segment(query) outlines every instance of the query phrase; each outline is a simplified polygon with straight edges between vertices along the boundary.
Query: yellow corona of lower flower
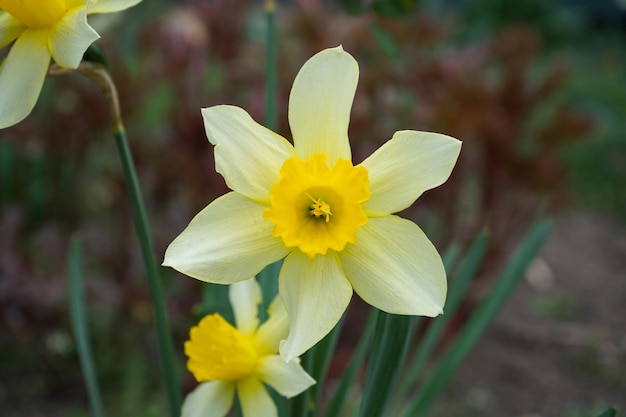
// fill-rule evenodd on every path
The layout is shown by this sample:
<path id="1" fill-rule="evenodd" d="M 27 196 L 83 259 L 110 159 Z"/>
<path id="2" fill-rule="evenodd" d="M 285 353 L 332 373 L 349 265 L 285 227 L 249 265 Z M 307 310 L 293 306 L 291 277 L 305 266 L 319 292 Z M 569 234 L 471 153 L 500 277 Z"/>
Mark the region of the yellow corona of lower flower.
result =
<path id="1" fill-rule="evenodd" d="M 288 333 L 288 318 L 283 304 L 280 298 L 276 298 L 270 307 L 268 320 L 260 326 L 257 313 L 261 297 L 260 285 L 253 279 L 232 284 L 229 290 L 230 300 L 235 314 L 236 328 L 218 314 L 209 315 L 202 319 L 199 324 L 190 330 L 190 339 L 185 344 L 185 352 L 188 357 L 188 368 L 200 384 L 196 390 L 189 394 L 183 405 L 182 417 L 224 417 L 231 408 L 236 390 L 241 404 L 243 417 L 274 417 L 278 415 L 276 407 L 263 384 L 268 384 L 283 396 L 291 397 L 302 392 L 316 382 L 304 370 L 297 359 L 287 363 L 278 355 L 279 343 Z"/>
<path id="2" fill-rule="evenodd" d="M 408 130 L 400 131 L 362 163 L 353 166 L 347 132 L 350 112 L 358 78 L 358 65 L 351 55 L 339 47 L 320 52 L 305 63 L 295 79 L 289 102 L 289 120 L 294 144 L 253 121 L 244 110 L 233 106 L 217 106 L 202 110 L 207 136 L 215 148 L 216 167 L 233 191 L 215 200 L 192 220 L 187 228 L 168 246 L 164 263 L 190 276 L 209 282 L 228 284 L 254 275 L 267 265 L 285 257 L 279 278 L 279 290 L 290 319 L 289 335 L 279 348 L 286 361 L 300 355 L 316 343 L 334 327 L 347 307 L 354 289 L 366 302 L 384 311 L 397 314 L 435 316 L 442 312 L 447 288 L 445 272 L 438 252 L 416 224 L 392 214 L 409 207 L 424 191 L 441 185 L 449 176 L 460 152 L 461 141 L 441 134 Z"/>
<path id="3" fill-rule="evenodd" d="M 40 93 L 51 58 L 61 67 L 77 68 L 86 50 L 99 36 L 87 22 L 87 15 L 94 13 L 107 13 L 119 11 L 137 4 L 141 0 L 0 0 L 0 49 L 14 42 L 5 60 L 0 66 L 0 128 L 11 126 L 23 120 L 32 110 Z"/>

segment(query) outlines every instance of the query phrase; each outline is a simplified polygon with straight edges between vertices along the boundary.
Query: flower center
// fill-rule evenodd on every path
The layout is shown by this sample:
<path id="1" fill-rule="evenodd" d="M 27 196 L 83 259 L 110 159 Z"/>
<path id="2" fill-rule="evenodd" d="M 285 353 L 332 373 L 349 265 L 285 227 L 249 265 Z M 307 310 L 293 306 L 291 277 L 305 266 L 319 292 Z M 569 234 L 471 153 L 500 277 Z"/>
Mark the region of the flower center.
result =
<path id="1" fill-rule="evenodd" d="M 315 199 L 307 193 L 307 196 L 313 201 L 310 212 L 312 216 L 319 218 L 324 216 L 326 222 L 329 222 L 330 218 L 332 214 L 330 210 L 330 205 L 324 201 L 318 198 L 317 200 Z"/>
<path id="2" fill-rule="evenodd" d="M 63 16 L 69 8 L 66 0 L 0 0 L 0 9 L 4 10 L 18 20 L 24 25 L 32 29 L 37 29 L 50 27 L 56 24 Z"/>
<path id="3" fill-rule="evenodd" d="M 343 250 L 348 242 L 355 243 L 356 229 L 368 222 L 361 204 L 369 199 L 369 184 L 367 170 L 363 167 L 354 167 L 350 161 L 343 159 L 338 159 L 334 167 L 329 168 L 326 163 L 327 156 L 323 153 L 315 153 L 306 161 L 293 157 L 286 160 L 281 168 L 279 180 L 270 188 L 271 205 L 264 213 L 264 218 L 275 223 L 273 236 L 282 238 L 286 247 L 296 247 L 312 259 L 318 254 L 326 254 L 328 249 L 339 251 Z"/>
<path id="4" fill-rule="evenodd" d="M 203 318 L 199 324 L 190 330 L 190 339 L 185 344 L 185 353 L 189 358 L 187 366 L 198 382 L 213 380 L 232 381 L 243 379 L 256 371 L 259 355 L 251 338 L 241 333 L 224 319 L 221 315 L 216 313 Z"/>

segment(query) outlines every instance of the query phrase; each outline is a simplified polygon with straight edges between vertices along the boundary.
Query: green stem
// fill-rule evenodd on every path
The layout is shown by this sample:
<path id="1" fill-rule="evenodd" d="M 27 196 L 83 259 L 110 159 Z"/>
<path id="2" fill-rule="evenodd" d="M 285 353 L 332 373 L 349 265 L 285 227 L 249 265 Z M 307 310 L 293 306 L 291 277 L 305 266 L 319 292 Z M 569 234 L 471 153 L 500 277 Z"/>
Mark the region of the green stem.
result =
<path id="1" fill-rule="evenodd" d="M 264 6 L 267 27 L 266 38 L 266 107 L 265 124 L 268 129 L 276 131 L 278 123 L 277 122 L 277 42 L 275 17 L 276 13 L 276 4 L 274 0 L 264 0 Z"/>
<path id="2" fill-rule="evenodd" d="M 181 394 L 179 388 L 178 376 L 173 346 L 166 314 L 160 280 L 159 267 L 155 257 L 148 221 L 131 153 L 123 126 L 119 125 L 113 132 L 123 168 L 125 179 L 130 197 L 132 212 L 147 272 L 148 283 L 155 318 L 162 370 L 165 380 L 169 403 L 170 415 L 174 417 L 180 415 L 181 405 Z"/>
<path id="3" fill-rule="evenodd" d="M 265 126 L 272 131 L 277 131 L 277 87 L 276 42 L 277 44 L 275 18 L 276 4 L 274 0 L 264 0 L 264 7 L 266 19 L 266 62 L 265 121 Z M 259 319 L 264 320 L 267 318 L 266 310 L 278 292 L 278 278 L 282 262 L 278 262 L 267 266 L 258 274 L 258 281 L 261 286 L 263 295 L 263 300 L 260 312 Z"/>
<path id="4" fill-rule="evenodd" d="M 144 204 L 121 115 L 119 100 L 116 87 L 106 67 L 100 62 L 83 61 L 76 70 L 81 73 L 97 84 L 100 88 L 109 110 L 112 127 L 123 169 L 126 184 L 128 189 L 133 217 L 146 268 L 148 282 L 155 319 L 162 372 L 164 376 L 170 412 L 171 417 L 179 417 L 181 410 L 181 393 L 173 346 L 165 309 L 161 287 L 159 269 L 153 249 L 150 231 Z M 58 75 L 71 74 L 74 70 L 53 64 L 48 71 L 48 75 Z"/>

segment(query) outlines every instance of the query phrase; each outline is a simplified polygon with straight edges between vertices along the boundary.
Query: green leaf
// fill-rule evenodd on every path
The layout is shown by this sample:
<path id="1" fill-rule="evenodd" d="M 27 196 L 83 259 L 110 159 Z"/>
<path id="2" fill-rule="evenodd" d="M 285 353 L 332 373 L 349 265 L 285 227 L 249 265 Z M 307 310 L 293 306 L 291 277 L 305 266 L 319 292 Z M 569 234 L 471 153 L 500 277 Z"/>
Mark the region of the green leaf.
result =
<path id="1" fill-rule="evenodd" d="M 340 5 L 347 13 L 355 15 L 363 13 L 365 11 L 364 7 L 363 0 L 339 0 L 338 2 Z"/>
<path id="2" fill-rule="evenodd" d="M 194 306 L 194 314 L 200 318 L 209 314 L 218 313 L 231 324 L 235 324 L 233 311 L 229 299 L 229 286 L 225 285 L 205 282 L 201 282 L 202 292 L 202 299 L 199 305 Z"/>
<path id="3" fill-rule="evenodd" d="M 167 394 L 170 416 L 175 417 L 180 415 L 182 401 L 177 364 L 174 353 L 172 338 L 170 332 L 161 285 L 160 267 L 156 260 L 155 254 L 151 238 L 151 234 L 142 194 L 125 130 L 122 126 L 118 126 L 114 132 L 114 136 L 118 150 L 129 195 L 136 232 L 139 240 L 147 275 L 147 281 L 154 315 L 159 351 L 160 363 Z"/>
<path id="4" fill-rule="evenodd" d="M 599 417 L 616 417 L 617 413 L 617 411 L 615 407 L 612 407 L 607 409 L 598 416 Z"/>
<path id="5" fill-rule="evenodd" d="M 550 222 L 541 219 L 533 226 L 524 239 L 487 298 L 472 315 L 465 326 L 461 330 L 451 346 L 446 350 L 434 372 L 426 380 L 425 384 L 418 392 L 418 396 L 408 407 L 403 417 L 419 417 L 426 416 L 454 374 L 498 311 L 517 285 L 527 267 L 540 250 L 548 234 L 550 227 Z"/>
<path id="6" fill-rule="evenodd" d="M 381 15 L 385 17 L 391 18 L 395 18 L 404 16 L 411 12 L 415 7 L 418 1 L 419 0 L 374 0 L 370 6 L 372 10 Z"/>
<path id="7" fill-rule="evenodd" d="M 82 270 L 82 256 L 80 243 L 78 238 L 74 236 L 71 241 L 68 260 L 69 282 L 69 307 L 72 329 L 74 336 L 78 355 L 84 380 L 86 385 L 92 417 L 105 417 L 105 412 L 103 407 L 94 363 L 89 338 L 89 334 L 86 321 L 87 313 L 85 307 L 83 291 Z"/>
<path id="8" fill-rule="evenodd" d="M 452 244 L 446 249 L 442 255 L 442 259 L 447 276 L 448 274 L 449 276 L 451 271 L 455 265 L 457 260 L 460 253 L 460 247 L 456 244 Z"/>
<path id="9" fill-rule="evenodd" d="M 109 68 L 108 62 L 105 54 L 102 48 L 96 43 L 92 43 L 85 52 L 83 58 L 84 60 L 100 64 L 107 69 Z"/>
<path id="10" fill-rule="evenodd" d="M 310 407 L 310 389 L 308 389 L 303 392 L 292 399 L 291 406 L 291 410 L 290 417 L 307 417 L 309 413 Z M 302 355 L 301 359 L 301 363 L 303 367 L 308 373 L 312 372 L 314 364 L 314 354 L 313 350 L 309 350 Z"/>
<path id="11" fill-rule="evenodd" d="M 332 331 L 319 342 L 313 349 L 313 366 L 311 370 L 310 375 L 316 380 L 316 384 L 310 388 L 311 403 L 309 415 L 312 416 L 317 414 L 318 408 L 321 403 L 321 395 L 324 390 L 325 379 L 327 374 L 329 365 L 342 329 L 345 317 L 345 313 Z"/>
<path id="12" fill-rule="evenodd" d="M 283 261 L 281 260 L 272 264 L 268 265 L 257 275 L 257 279 L 261 287 L 262 293 L 262 303 L 259 310 L 259 318 L 260 322 L 264 322 L 268 317 L 267 310 L 278 293 L 278 277 Z"/>
<path id="13" fill-rule="evenodd" d="M 277 87 L 278 83 L 277 78 L 277 41 L 276 18 L 275 7 L 267 7 L 268 1 L 266 1 L 265 13 L 267 29 L 266 36 L 266 92 L 265 125 L 270 130 L 276 131 L 278 125 L 277 110 Z"/>
<path id="14" fill-rule="evenodd" d="M 359 414 L 362 417 L 378 417 L 382 416 L 402 369 L 403 362 L 406 355 L 414 326 L 417 320 L 414 316 L 397 315 L 381 312 L 378 316 L 373 344 L 369 360 L 362 401 Z"/>
<path id="15" fill-rule="evenodd" d="M 418 379 L 430 354 L 439 341 L 445 327 L 453 317 L 469 285 L 475 276 L 484 258 L 488 246 L 489 236 L 487 232 L 483 231 L 474 240 L 468 250 L 466 255 L 457 269 L 451 283 L 444 309 L 444 314 L 434 319 L 425 334 L 420 343 L 417 353 L 413 359 L 410 366 L 401 383 L 397 394 L 398 404 L 402 404 L 406 394 L 409 389 Z"/>
<path id="16" fill-rule="evenodd" d="M 14 176 L 16 172 L 15 168 L 17 160 L 12 144 L 9 142 L 2 142 L 0 145 L 0 203 L 11 201 L 15 195 L 15 180 Z"/>
<path id="17" fill-rule="evenodd" d="M 351 359 L 339 382 L 338 386 L 331 400 L 325 415 L 328 417 L 339 417 L 342 412 L 350 389 L 354 384 L 366 356 L 368 349 L 375 327 L 379 310 L 372 308 L 368 317 L 365 328 Z"/>
<path id="18" fill-rule="evenodd" d="M 395 41 L 391 35 L 379 25 L 375 23 L 373 23 L 370 28 L 373 36 L 376 41 L 383 51 L 388 58 L 393 61 L 400 59 L 401 57 L 400 53 Z"/>

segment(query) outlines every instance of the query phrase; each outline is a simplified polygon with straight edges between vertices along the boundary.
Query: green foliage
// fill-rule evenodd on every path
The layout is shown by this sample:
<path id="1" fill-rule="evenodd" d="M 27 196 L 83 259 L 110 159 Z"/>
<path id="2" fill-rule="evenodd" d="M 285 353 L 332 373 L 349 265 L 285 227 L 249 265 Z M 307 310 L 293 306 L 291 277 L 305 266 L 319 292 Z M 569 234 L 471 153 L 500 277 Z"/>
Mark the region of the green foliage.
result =
<path id="1" fill-rule="evenodd" d="M 606 410 L 599 415 L 597 416 L 600 417 L 615 417 L 617 416 L 617 412 L 615 408 L 613 407 L 611 407 Z"/>
<path id="2" fill-rule="evenodd" d="M 411 316 L 402 316 L 379 312 L 374 337 L 372 344 L 359 416 L 364 417 L 375 417 L 382 416 L 393 393 L 394 388 L 401 374 L 411 338 L 417 319 Z"/>
<path id="3" fill-rule="evenodd" d="M 549 222 L 543 220 L 536 223 L 527 234 L 486 299 L 476 310 L 461 330 L 454 341 L 443 354 L 436 368 L 425 381 L 417 396 L 409 405 L 404 417 L 417 417 L 426 416 L 454 374 L 506 300 L 513 291 L 530 263 L 538 253 L 547 237 L 550 226 Z"/>
<path id="4" fill-rule="evenodd" d="M 92 417 L 106 417 L 103 406 L 89 338 L 89 332 L 87 324 L 87 311 L 85 307 L 83 287 L 82 268 L 82 253 L 80 243 L 77 237 L 74 237 L 71 243 L 68 262 L 69 278 L 69 298 L 70 302 L 69 307 L 73 332 L 82 369 L 84 379 L 87 389 Z"/>
<path id="5" fill-rule="evenodd" d="M 420 0 L 372 0 L 368 1 L 364 0 L 338 0 L 338 4 L 347 12 L 353 14 L 360 14 L 370 10 L 382 16 L 390 18 L 397 18 L 405 16 L 414 11 Z"/>
<path id="6" fill-rule="evenodd" d="M 97 63 L 108 69 L 109 68 L 109 64 L 106 57 L 104 51 L 101 46 L 96 43 L 94 43 L 89 46 L 84 55 L 83 58 L 86 61 Z"/>
<path id="7" fill-rule="evenodd" d="M 458 267 L 452 280 L 444 309 L 444 315 L 438 317 L 433 320 L 419 343 L 419 347 L 408 368 L 404 375 L 396 396 L 398 403 L 402 403 L 408 390 L 417 382 L 423 371 L 427 360 L 440 340 L 446 327 L 454 315 L 470 284 L 475 277 L 484 259 L 488 245 L 488 232 L 481 232 L 468 249 L 466 254 Z"/>

